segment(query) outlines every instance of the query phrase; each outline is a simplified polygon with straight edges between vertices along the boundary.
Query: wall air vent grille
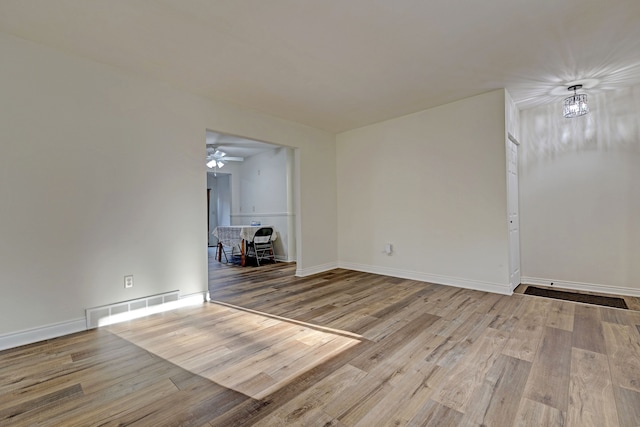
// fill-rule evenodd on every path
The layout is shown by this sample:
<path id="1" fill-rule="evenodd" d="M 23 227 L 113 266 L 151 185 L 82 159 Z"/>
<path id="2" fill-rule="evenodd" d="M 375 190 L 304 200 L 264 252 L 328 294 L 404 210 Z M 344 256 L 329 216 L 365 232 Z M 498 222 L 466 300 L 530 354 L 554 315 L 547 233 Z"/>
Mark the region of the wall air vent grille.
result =
<path id="1" fill-rule="evenodd" d="M 175 290 L 170 292 L 112 304 L 104 306 L 86 309 L 87 330 L 127 320 L 133 318 L 127 315 L 135 313 L 139 315 L 149 314 L 153 313 L 153 308 L 164 304 L 179 301 L 179 291 Z"/>

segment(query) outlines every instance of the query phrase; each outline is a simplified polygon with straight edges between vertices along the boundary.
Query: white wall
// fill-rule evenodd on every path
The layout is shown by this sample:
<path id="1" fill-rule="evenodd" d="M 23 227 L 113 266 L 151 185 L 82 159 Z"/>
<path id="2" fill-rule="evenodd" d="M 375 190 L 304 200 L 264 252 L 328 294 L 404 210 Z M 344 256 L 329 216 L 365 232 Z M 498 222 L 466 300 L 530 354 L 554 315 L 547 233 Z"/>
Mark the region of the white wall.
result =
<path id="1" fill-rule="evenodd" d="M 218 222 L 219 212 L 217 199 L 218 193 L 218 186 L 217 177 L 211 172 L 207 172 L 207 189 L 210 190 L 209 210 L 208 214 L 209 226 L 209 230 L 211 231 L 208 235 L 208 245 L 213 246 L 217 244 L 217 240 L 212 233 L 214 229 L 218 226 Z"/>
<path id="2" fill-rule="evenodd" d="M 207 129 L 300 148 L 300 254 L 298 266 L 300 274 L 336 265 L 336 221 L 335 141 L 333 135 L 222 102 L 214 102 L 96 63 L 75 57 L 0 33 L 0 195 L 0 335 L 81 319 L 87 308 L 178 289 L 184 294 L 207 291 L 206 186 L 204 138 Z M 124 290 L 123 275 L 134 274 L 135 288 Z M 317 181 L 319 169 L 329 178 Z"/>
<path id="3" fill-rule="evenodd" d="M 290 231 L 289 222 L 295 220 L 294 212 L 289 210 L 290 204 L 287 178 L 288 162 L 288 151 L 293 150 L 286 147 L 279 147 L 247 158 L 241 163 L 235 165 L 234 183 L 235 202 L 232 203 L 232 225 L 239 225 L 250 224 L 255 221 L 265 225 L 273 225 L 278 236 L 274 242 L 274 251 L 278 260 L 287 261 L 295 261 L 295 254 L 289 252 L 289 235 Z"/>
<path id="4" fill-rule="evenodd" d="M 210 232 L 208 238 L 209 246 L 214 246 L 218 243 L 218 239 L 212 234 L 217 226 L 227 226 L 231 225 L 231 198 L 230 175 L 216 172 L 212 172 L 211 168 L 206 168 L 207 180 L 207 188 L 211 190 L 210 198 L 209 226 Z"/>
<path id="5" fill-rule="evenodd" d="M 509 293 L 508 272 L 508 237 L 507 228 L 505 132 L 505 93 L 500 90 L 337 135 L 338 167 L 338 243 L 340 263 L 343 267 L 441 283 Z M 390 257 L 383 253 L 385 243 L 393 243 L 394 252 Z"/>
<path id="6" fill-rule="evenodd" d="M 246 158 L 240 165 L 240 173 L 239 177 L 240 195 L 237 214 L 256 215 L 263 213 L 284 212 L 287 208 L 286 157 L 286 148 L 281 147 Z"/>
<path id="7" fill-rule="evenodd" d="M 548 284 L 552 281 L 558 286 L 634 295 L 640 294 L 640 86 L 620 91 L 589 94 L 591 112 L 585 116 L 573 119 L 563 119 L 561 109 L 561 102 L 521 112 L 522 140 L 520 188 L 521 192 L 521 228 L 523 281 Z"/>
<path id="8" fill-rule="evenodd" d="M 218 225 L 225 226 L 231 225 L 231 207 L 232 203 L 231 194 L 231 187 L 230 183 L 231 179 L 231 175 L 227 174 L 218 173 L 216 178 L 217 184 L 217 199 L 218 221 Z"/>

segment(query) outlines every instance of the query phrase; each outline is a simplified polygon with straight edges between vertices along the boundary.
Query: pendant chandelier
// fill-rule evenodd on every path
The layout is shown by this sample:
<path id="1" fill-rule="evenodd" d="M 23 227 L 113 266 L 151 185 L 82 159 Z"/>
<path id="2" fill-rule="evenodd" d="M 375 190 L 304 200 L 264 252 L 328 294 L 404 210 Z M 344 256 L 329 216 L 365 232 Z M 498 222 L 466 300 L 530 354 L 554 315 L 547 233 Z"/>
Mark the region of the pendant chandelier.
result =
<path id="1" fill-rule="evenodd" d="M 582 85 L 578 84 L 579 85 L 573 85 L 568 88 L 569 91 L 574 91 L 574 95 L 565 98 L 563 106 L 563 114 L 565 118 L 572 118 L 582 116 L 589 112 L 586 94 L 577 94 L 577 90 L 582 88 Z"/>

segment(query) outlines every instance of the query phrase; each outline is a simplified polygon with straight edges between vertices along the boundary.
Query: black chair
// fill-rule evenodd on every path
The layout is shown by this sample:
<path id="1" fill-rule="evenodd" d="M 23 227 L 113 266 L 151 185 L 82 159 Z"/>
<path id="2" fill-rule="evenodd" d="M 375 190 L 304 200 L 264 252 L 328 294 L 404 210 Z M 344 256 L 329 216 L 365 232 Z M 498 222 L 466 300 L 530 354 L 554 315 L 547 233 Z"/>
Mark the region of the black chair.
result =
<path id="1" fill-rule="evenodd" d="M 273 228 L 271 227 L 262 227 L 256 231 L 253 240 L 247 243 L 247 249 L 246 256 L 255 258 L 258 266 L 260 266 L 260 260 L 268 259 L 275 262 L 275 259 L 272 240 Z"/>

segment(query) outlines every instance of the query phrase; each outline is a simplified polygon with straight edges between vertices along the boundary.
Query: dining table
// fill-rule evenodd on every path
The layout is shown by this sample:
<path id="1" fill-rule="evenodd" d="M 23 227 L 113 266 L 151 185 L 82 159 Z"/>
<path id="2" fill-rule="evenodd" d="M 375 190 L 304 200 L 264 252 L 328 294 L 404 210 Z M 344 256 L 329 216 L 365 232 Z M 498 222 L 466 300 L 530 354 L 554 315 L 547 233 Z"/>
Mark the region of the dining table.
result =
<path id="1" fill-rule="evenodd" d="M 256 233 L 260 228 L 269 227 L 273 229 L 273 233 L 271 239 L 273 241 L 277 239 L 276 229 L 271 225 L 237 225 L 233 226 L 217 226 L 212 233 L 218 240 L 218 256 L 217 260 L 221 263 L 221 257 L 224 246 L 235 248 L 239 248 L 241 257 L 240 263 L 241 267 L 246 265 L 246 252 L 247 242 L 252 242 Z"/>

